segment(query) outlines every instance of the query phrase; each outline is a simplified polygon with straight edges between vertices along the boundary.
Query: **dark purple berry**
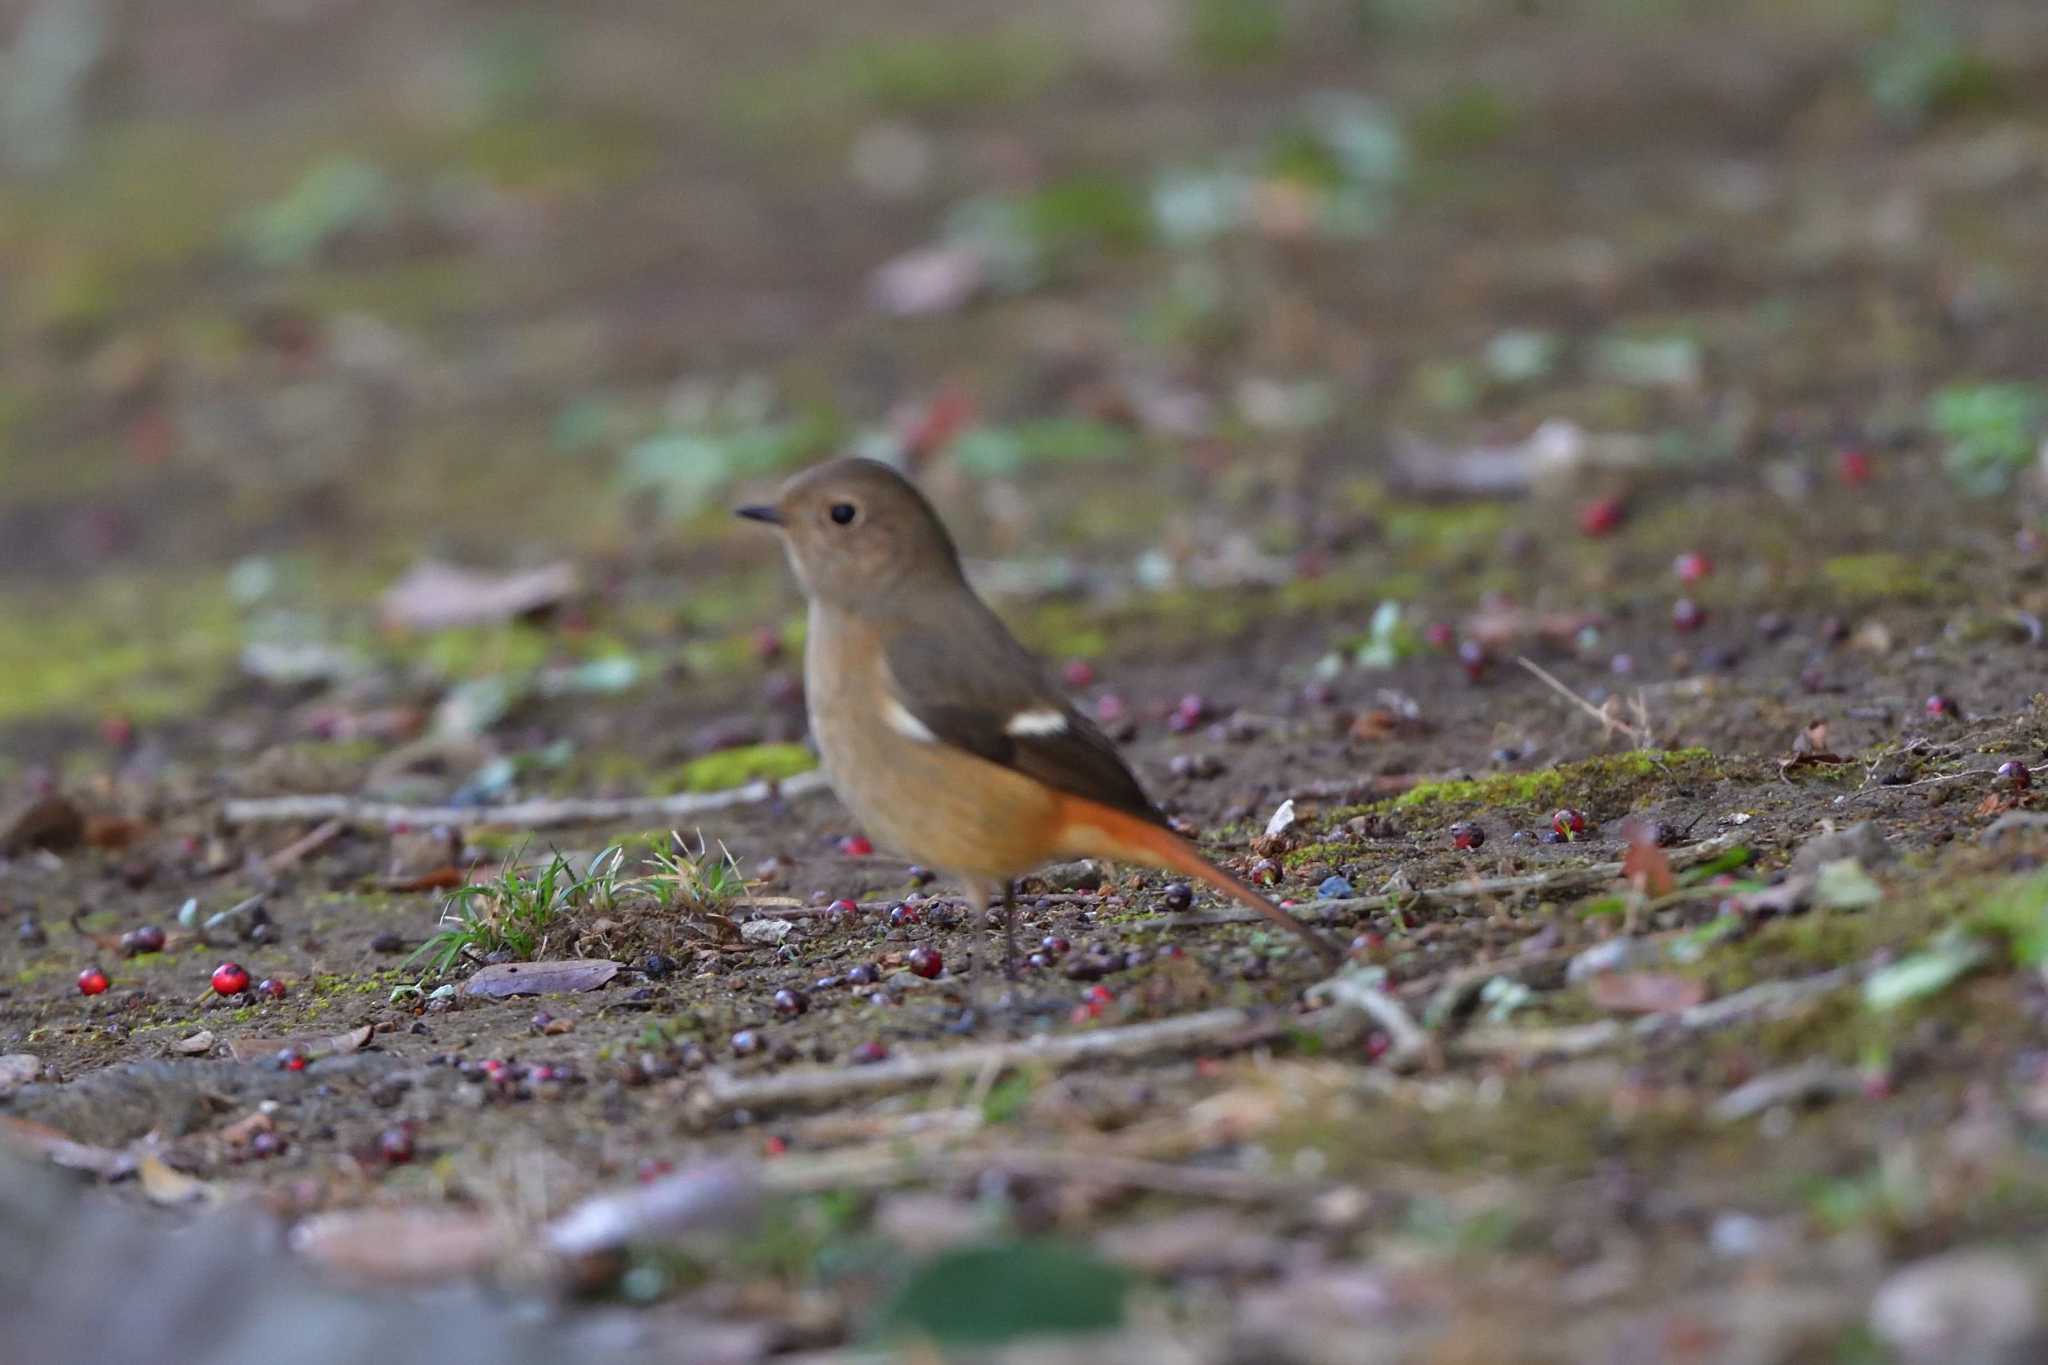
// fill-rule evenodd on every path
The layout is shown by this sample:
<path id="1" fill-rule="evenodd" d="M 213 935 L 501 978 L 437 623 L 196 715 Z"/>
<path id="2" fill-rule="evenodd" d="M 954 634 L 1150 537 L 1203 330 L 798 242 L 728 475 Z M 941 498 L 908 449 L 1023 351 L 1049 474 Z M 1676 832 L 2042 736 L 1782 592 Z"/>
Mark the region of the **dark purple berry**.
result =
<path id="1" fill-rule="evenodd" d="M 792 989 L 783 989 L 775 992 L 772 1001 L 773 1007 L 778 1014 L 787 1017 L 794 1017 L 806 1013 L 809 1007 L 809 1000 L 803 992 Z"/>
<path id="2" fill-rule="evenodd" d="M 942 955 L 935 949 L 925 945 L 921 945 L 911 950 L 907 957 L 907 965 L 909 970 L 921 978 L 930 979 L 940 976 L 944 966 Z"/>

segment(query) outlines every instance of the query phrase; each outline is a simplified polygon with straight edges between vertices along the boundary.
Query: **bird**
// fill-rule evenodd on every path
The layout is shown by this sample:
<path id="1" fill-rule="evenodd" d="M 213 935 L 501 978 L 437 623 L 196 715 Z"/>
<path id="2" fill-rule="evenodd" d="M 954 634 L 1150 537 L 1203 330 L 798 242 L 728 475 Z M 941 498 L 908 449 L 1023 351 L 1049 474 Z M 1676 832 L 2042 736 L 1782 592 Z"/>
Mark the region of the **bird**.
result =
<path id="1" fill-rule="evenodd" d="M 1053 861 L 1098 858 L 1142 865 L 1201 881 L 1294 933 L 1334 968 L 1343 956 L 1328 939 L 1207 858 L 1172 828 L 1106 734 L 1078 710 L 967 581 L 954 540 L 927 498 L 894 467 L 871 459 L 842 457 L 799 472 L 782 485 L 771 503 L 738 507 L 736 515 L 776 528 L 808 606 L 804 675 L 810 729 L 830 785 L 866 833 L 895 853 L 950 875 L 962 886 L 981 923 L 994 902 L 1001 905 L 1006 972 L 1016 975 L 1014 880 Z"/>

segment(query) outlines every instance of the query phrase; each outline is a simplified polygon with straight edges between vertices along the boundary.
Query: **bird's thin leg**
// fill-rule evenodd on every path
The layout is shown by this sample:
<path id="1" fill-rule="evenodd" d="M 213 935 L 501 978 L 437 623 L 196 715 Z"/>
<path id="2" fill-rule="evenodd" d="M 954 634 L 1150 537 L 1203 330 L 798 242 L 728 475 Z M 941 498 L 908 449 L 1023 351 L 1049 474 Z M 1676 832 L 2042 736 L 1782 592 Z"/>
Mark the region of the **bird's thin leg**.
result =
<path id="1" fill-rule="evenodd" d="M 1012 981 L 1018 978 L 1017 957 L 1014 926 L 1015 916 L 1014 884 L 1006 878 L 1001 884 L 1001 900 L 1005 955 L 1005 978 Z"/>
<path id="2" fill-rule="evenodd" d="M 982 1005 L 983 952 L 971 948 L 969 957 L 965 996 L 962 1013 L 950 1027 L 955 1032 L 972 1032 L 978 1023 Z M 968 922 L 971 927 L 969 942 L 976 945 L 985 942 L 985 923 L 990 903 L 990 896 L 985 886 L 975 881 L 964 884 L 965 899 L 972 908 Z"/>

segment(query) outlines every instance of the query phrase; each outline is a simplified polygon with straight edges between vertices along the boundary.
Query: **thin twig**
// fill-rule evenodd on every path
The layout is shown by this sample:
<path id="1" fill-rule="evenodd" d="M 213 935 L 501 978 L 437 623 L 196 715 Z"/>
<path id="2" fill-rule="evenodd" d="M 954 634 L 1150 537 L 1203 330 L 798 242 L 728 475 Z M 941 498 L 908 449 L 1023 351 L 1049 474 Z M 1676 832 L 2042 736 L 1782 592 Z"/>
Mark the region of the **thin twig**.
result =
<path id="1" fill-rule="evenodd" d="M 334 841 L 346 828 L 345 822 L 331 818 L 308 833 L 270 854 L 263 862 L 263 872 L 274 876 L 287 869 Z"/>
<path id="2" fill-rule="evenodd" d="M 707 1115 L 743 1108 L 752 1110 L 836 1101 L 857 1094 L 913 1087 L 956 1076 L 977 1075 L 992 1065 L 1003 1071 L 1023 1066 L 1055 1067 L 1106 1058 L 1129 1059 L 1199 1047 L 1237 1047 L 1279 1035 L 1288 1025 L 1282 1020 L 1262 1024 L 1243 1009 L 1218 1009 L 1181 1017 L 1060 1036 L 1041 1036 L 1013 1042 L 966 1046 L 905 1056 L 871 1065 L 794 1068 L 770 1076 L 741 1078 L 719 1069 L 704 1072 L 697 1099 Z"/>
<path id="3" fill-rule="evenodd" d="M 986 1151 L 906 1152 L 900 1143 L 893 1142 L 812 1157 L 786 1156 L 760 1167 L 760 1181 L 768 1190 L 784 1193 L 812 1193 L 829 1190 L 885 1188 L 904 1184 L 946 1181 L 991 1171 L 1017 1176 L 1075 1180 L 1097 1185 L 1154 1191 L 1198 1198 L 1253 1203 L 1312 1197 L 1328 1186 L 1321 1182 L 1293 1179 L 1219 1167 L 1182 1165 L 1082 1148 L 1002 1148 Z"/>
<path id="4" fill-rule="evenodd" d="M 229 825 L 255 825 L 334 820 L 357 826 L 389 827 L 393 825 L 522 828 L 631 823 L 655 825 L 714 811 L 811 794 L 826 789 L 824 773 L 814 770 L 775 782 L 758 781 L 728 790 L 653 798 L 592 799 L 588 798 L 548 798 L 495 806 L 415 806 L 366 800 L 340 794 L 233 800 L 224 803 L 221 818 Z"/>
<path id="5" fill-rule="evenodd" d="M 1527 657 L 1517 655 L 1516 662 L 1555 692 L 1569 701 L 1601 724 L 1604 734 L 1618 732 L 1628 736 L 1642 746 L 1649 746 L 1652 741 L 1647 729 L 1646 708 L 1639 697 L 1636 704 L 1638 719 L 1644 723 L 1640 726 L 1632 725 L 1581 697 L 1561 681 Z"/>
<path id="6" fill-rule="evenodd" d="M 1482 879 L 1405 892 L 1320 900 L 1288 906 L 1289 912 L 1304 920 L 1325 920 L 1337 916 L 1440 901 L 1469 900 L 1529 892 L 1553 892 L 1579 889 L 1583 885 L 1595 885 L 1622 875 L 1623 863 L 1616 861 L 1517 876 Z M 1129 922 L 1128 927 L 1173 929 L 1260 921 L 1263 917 L 1248 910 L 1229 909 L 1210 913 L 1155 916 Z M 1736 841 L 1734 835 L 1722 835 L 1669 853 L 1674 868 L 1688 866 L 1724 851 Z"/>
<path id="7" fill-rule="evenodd" d="M 1689 1032 L 1717 1028 L 1757 1015 L 1775 1015 L 1799 1008 L 1856 982 L 1858 971 L 1845 967 L 1790 980 L 1765 982 L 1723 998 L 1699 1004 L 1673 1014 L 1652 1016 L 1626 1024 L 1611 1019 L 1574 1027 L 1525 1029 L 1502 1028 L 1471 1030 L 1450 1042 L 1452 1054 L 1470 1058 L 1518 1057 L 1527 1060 L 1546 1055 L 1575 1056 L 1674 1030 Z"/>

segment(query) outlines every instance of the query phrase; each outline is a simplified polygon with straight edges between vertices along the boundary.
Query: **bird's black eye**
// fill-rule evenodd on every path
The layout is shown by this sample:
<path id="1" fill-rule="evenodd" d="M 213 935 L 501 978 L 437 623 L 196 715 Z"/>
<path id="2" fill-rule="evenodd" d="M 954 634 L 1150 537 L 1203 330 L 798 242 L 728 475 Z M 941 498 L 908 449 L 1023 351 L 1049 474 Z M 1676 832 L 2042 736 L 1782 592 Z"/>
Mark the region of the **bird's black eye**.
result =
<path id="1" fill-rule="evenodd" d="M 829 516 L 834 523 L 844 526 L 853 522 L 857 514 L 857 508 L 851 503 L 842 502 L 832 505 L 829 511 Z"/>

